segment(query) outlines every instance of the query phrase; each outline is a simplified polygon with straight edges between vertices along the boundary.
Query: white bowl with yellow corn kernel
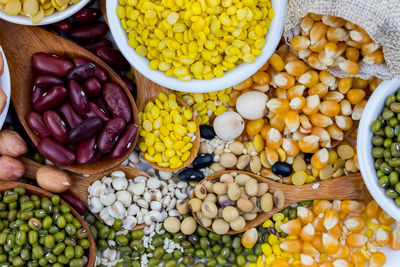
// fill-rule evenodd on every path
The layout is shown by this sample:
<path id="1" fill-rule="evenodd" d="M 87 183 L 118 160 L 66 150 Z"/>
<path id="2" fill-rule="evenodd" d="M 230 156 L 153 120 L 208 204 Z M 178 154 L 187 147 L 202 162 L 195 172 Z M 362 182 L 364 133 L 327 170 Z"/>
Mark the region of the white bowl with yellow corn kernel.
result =
<path id="1" fill-rule="evenodd" d="M 9 22 L 22 25 L 35 26 L 46 25 L 58 22 L 71 16 L 85 6 L 90 0 L 5 0 L 5 4 L 0 4 L 0 18 Z"/>
<path id="2" fill-rule="evenodd" d="M 374 166 L 374 159 L 372 155 L 372 147 L 373 149 L 372 141 L 373 133 L 371 130 L 371 125 L 381 113 L 384 106 L 386 97 L 391 94 L 396 94 L 396 92 L 400 87 L 400 78 L 395 78 L 391 80 L 383 81 L 374 91 L 366 105 L 363 111 L 359 126 L 358 125 L 357 144 L 357 153 L 360 170 L 364 181 L 370 193 L 380 206 L 386 212 L 396 220 L 400 222 L 400 208 L 396 205 L 394 201 L 385 194 L 385 188 L 379 187 L 378 182 L 379 178 L 377 176 L 376 170 Z"/>
<path id="3" fill-rule="evenodd" d="M 190 1 L 192 9 L 183 11 L 176 7 L 177 12 L 154 3 L 154 1 L 142 2 L 138 8 L 138 1 L 132 0 L 116 1 L 106 1 L 107 16 L 111 32 L 118 47 L 122 53 L 134 68 L 149 79 L 165 87 L 179 91 L 192 92 L 209 92 L 228 88 L 241 82 L 251 76 L 264 65 L 273 53 L 282 36 L 286 14 L 287 0 L 245 0 L 241 1 L 217 0 Z M 216 10 L 220 9 L 222 13 L 217 17 L 205 12 L 213 12 L 212 4 Z M 158 27 L 150 25 L 158 23 Z M 236 28 L 232 25 L 241 25 Z"/>

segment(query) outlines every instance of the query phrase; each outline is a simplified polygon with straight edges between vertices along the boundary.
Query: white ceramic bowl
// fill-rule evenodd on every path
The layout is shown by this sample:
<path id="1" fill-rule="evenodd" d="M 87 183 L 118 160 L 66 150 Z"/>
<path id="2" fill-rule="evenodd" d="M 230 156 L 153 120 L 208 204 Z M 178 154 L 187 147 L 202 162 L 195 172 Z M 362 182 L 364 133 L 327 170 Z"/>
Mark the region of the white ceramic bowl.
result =
<path id="1" fill-rule="evenodd" d="M 165 87 L 175 90 L 189 92 L 210 92 L 224 89 L 236 85 L 254 74 L 270 57 L 276 48 L 282 36 L 286 14 L 287 0 L 272 0 L 272 6 L 276 15 L 271 22 L 270 28 L 266 36 L 266 44 L 262 50 L 262 54 L 256 58 L 256 61 L 252 64 L 243 63 L 239 65 L 234 69 L 226 73 L 220 78 L 216 78 L 209 80 L 203 80 L 193 79 L 189 82 L 185 82 L 173 77 L 166 76 L 163 72 L 149 69 L 149 62 L 147 58 L 143 57 L 136 53 L 135 49 L 128 45 L 128 37 L 121 25 L 120 19 L 117 17 L 116 10 L 119 4 L 117 0 L 109 0 L 106 2 L 107 16 L 111 32 L 118 47 L 122 53 L 132 66 L 147 78 Z"/>
<path id="2" fill-rule="evenodd" d="M 384 103 L 387 96 L 396 92 L 400 87 L 400 79 L 392 79 L 394 80 L 383 81 L 376 89 L 370 97 L 364 109 L 358 129 L 357 142 L 357 152 L 359 165 L 362 176 L 367 187 L 372 196 L 382 208 L 396 220 L 400 222 L 400 208 L 394 203 L 393 199 L 386 197 L 384 189 L 378 186 L 378 180 L 374 166 L 374 159 L 371 153 L 373 146 L 371 140 L 372 140 L 373 134 L 370 127 L 373 122 L 381 113 L 384 106 Z"/>
<path id="3" fill-rule="evenodd" d="M 3 50 L 1 46 L 0 47 L 0 54 L 2 54 L 4 61 L 4 71 L 2 75 L 0 75 L 0 85 L 2 89 L 7 96 L 7 100 L 6 105 L 4 109 L 0 115 L 0 129 L 2 128 L 8 112 L 11 94 L 11 83 L 9 70 L 6 58 Z"/>
<path id="4" fill-rule="evenodd" d="M 16 24 L 33 26 L 46 25 L 58 22 L 71 16 L 74 14 L 86 5 L 90 0 L 82 0 L 76 4 L 70 5 L 63 11 L 59 12 L 55 10 L 53 14 L 49 16 L 45 16 L 41 22 L 37 24 L 33 24 L 30 19 L 29 17 L 20 15 L 13 16 L 7 15 L 4 11 L 0 10 L 0 19 L 2 19 Z"/>

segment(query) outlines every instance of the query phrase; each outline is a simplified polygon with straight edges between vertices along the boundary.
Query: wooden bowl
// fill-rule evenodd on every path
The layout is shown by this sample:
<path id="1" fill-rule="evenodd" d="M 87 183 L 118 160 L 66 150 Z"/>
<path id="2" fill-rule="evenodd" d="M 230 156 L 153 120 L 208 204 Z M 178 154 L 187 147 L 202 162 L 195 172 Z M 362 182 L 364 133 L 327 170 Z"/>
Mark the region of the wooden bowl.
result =
<path id="1" fill-rule="evenodd" d="M 127 179 L 132 179 L 138 176 L 143 176 L 149 178 L 150 176 L 146 173 L 131 167 L 127 166 L 120 166 L 101 173 L 85 177 L 79 174 L 73 173 L 69 173 L 70 179 L 71 177 L 72 184 L 69 190 L 72 193 L 80 199 L 84 205 L 88 208 L 88 197 L 89 195 L 88 191 L 88 187 L 97 180 L 101 180 L 105 176 L 110 176 L 112 172 L 117 171 L 123 171 L 126 175 Z M 25 157 L 19 157 L 18 159 L 24 163 L 26 170 L 24 176 L 25 177 L 33 179 L 36 179 L 36 173 L 37 169 L 43 166 L 45 166 Z M 144 228 L 145 224 L 140 224 L 131 229 L 132 230 L 140 229 Z M 99 220 L 103 221 L 98 214 L 94 214 Z"/>
<path id="2" fill-rule="evenodd" d="M 94 239 L 92 234 L 87 223 L 77 211 L 72 207 L 68 203 L 61 199 L 60 202 L 69 206 L 72 214 L 79 221 L 83 228 L 87 230 L 89 234 L 88 239 L 90 243 L 90 248 L 86 251 L 88 262 L 85 266 L 88 267 L 92 267 L 95 265 L 96 255 L 96 248 Z M 2 181 L 0 184 L 0 192 L 3 192 L 7 190 L 12 190 L 16 187 L 25 187 L 27 195 L 36 195 L 40 197 L 45 197 L 52 198 L 53 194 L 43 189 L 28 184 L 17 182 L 8 182 Z"/>
<path id="3" fill-rule="evenodd" d="M 110 81 L 116 83 L 122 88 L 129 100 L 131 106 L 134 123 L 139 125 L 139 121 L 138 110 L 135 102 L 129 90 L 121 78 L 106 64 L 102 60 L 85 49 L 65 39 L 38 27 L 30 27 L 12 24 L 2 21 L 0 24 L 0 40 L 2 40 L 3 48 L 8 58 L 12 84 L 12 90 L 11 99 L 19 119 L 24 128 L 35 145 L 39 143 L 39 138 L 33 130 L 27 125 L 26 118 L 27 114 L 33 110 L 31 99 L 31 95 L 33 87 L 34 74 L 31 63 L 31 56 L 37 52 L 44 52 L 70 58 L 81 57 L 89 60 L 105 70 Z M 117 159 L 113 159 L 108 155 L 98 161 L 92 163 L 81 165 L 75 163 L 63 168 L 72 172 L 83 174 L 94 174 L 102 172 L 117 166 L 127 159 L 134 149 L 138 139 L 138 133 L 132 144 L 126 153 L 121 157 Z"/>
<path id="4" fill-rule="evenodd" d="M 147 103 L 156 99 L 161 92 L 162 92 L 168 95 L 172 93 L 170 90 L 155 83 L 151 81 L 134 69 L 132 68 L 134 72 L 136 80 L 137 86 L 137 100 L 138 106 L 140 111 L 143 111 Z M 193 162 L 198 152 L 200 144 L 200 128 L 193 114 L 192 121 L 196 123 L 197 130 L 195 134 L 196 138 L 193 143 L 193 146 L 189 158 L 183 163 L 181 167 L 174 169 L 163 167 L 158 166 L 157 164 L 152 162 L 147 162 L 156 169 L 167 172 L 175 172 L 179 170 L 183 169 Z M 182 106 L 192 111 L 192 110 L 183 100 L 176 96 L 177 103 Z"/>
<path id="5" fill-rule="evenodd" d="M 234 173 L 241 174 L 245 174 L 255 179 L 260 183 L 267 183 L 269 187 L 268 192 L 272 194 L 277 190 L 281 190 L 284 195 L 284 206 L 281 208 L 274 207 L 270 212 L 259 212 L 254 220 L 250 221 L 246 221 L 246 225 L 244 229 L 237 231 L 230 229 L 227 234 L 234 234 L 246 231 L 251 228 L 256 227 L 261 224 L 281 210 L 293 204 L 308 200 L 321 199 L 343 199 L 366 199 L 370 198 L 369 192 L 364 183 L 360 174 L 356 174 L 309 184 L 298 186 L 279 183 L 249 172 L 232 170 L 228 170 L 215 173 L 200 181 L 201 185 L 210 180 L 219 181 L 220 176 L 224 174 L 230 174 Z M 201 225 L 196 213 L 192 212 L 193 216 L 200 225 Z M 212 227 L 204 227 L 210 231 L 212 231 Z M 191 197 L 194 198 L 194 190 Z"/>

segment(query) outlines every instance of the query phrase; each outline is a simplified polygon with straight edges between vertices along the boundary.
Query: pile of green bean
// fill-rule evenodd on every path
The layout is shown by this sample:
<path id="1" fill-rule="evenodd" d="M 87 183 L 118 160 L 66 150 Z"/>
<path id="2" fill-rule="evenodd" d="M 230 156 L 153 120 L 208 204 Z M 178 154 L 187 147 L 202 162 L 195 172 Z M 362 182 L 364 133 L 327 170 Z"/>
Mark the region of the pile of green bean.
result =
<path id="1" fill-rule="evenodd" d="M 373 144 L 372 155 L 375 159 L 374 167 L 377 171 L 378 181 L 378 186 L 385 188 L 385 192 L 388 197 L 394 199 L 396 205 L 400 207 L 400 183 L 399 179 L 400 169 L 400 90 L 399 88 L 395 96 L 394 94 L 388 96 L 385 101 L 385 106 L 380 116 L 372 123 L 371 128 L 373 133 L 372 144 Z"/>
<path id="2" fill-rule="evenodd" d="M 12 190 L 8 190 L 0 195 L 0 266 L 26 266 L 30 267 L 45 266 L 62 267 L 60 266 L 81 267 L 87 263 L 87 257 L 84 255 L 90 244 L 87 238 L 89 234 L 87 230 L 83 228 L 78 220 L 71 214 L 69 206 L 60 203 L 60 197 L 55 195 L 50 199 L 45 197 L 41 198 L 35 195 L 25 195 L 25 188 L 21 187 L 17 187 Z"/>
<path id="3" fill-rule="evenodd" d="M 121 221 L 117 219 L 112 227 L 107 226 L 90 214 L 85 219 L 90 224 L 90 228 L 97 244 L 97 249 L 101 252 L 110 247 L 119 251 L 123 261 L 116 264 L 116 267 L 132 266 L 133 267 L 141 267 L 140 260 L 143 254 L 152 252 L 153 256 L 149 259 L 148 266 L 153 267 L 162 263 L 166 267 L 180 267 L 191 266 L 198 267 L 231 266 L 236 267 L 245 266 L 247 262 L 256 263 L 258 256 L 262 255 L 261 244 L 267 241 L 270 233 L 286 238 L 286 234 L 282 232 L 278 232 L 274 226 L 265 229 L 260 226 L 258 229 L 259 235 L 258 243 L 252 248 L 244 248 L 241 243 L 242 234 L 232 235 L 219 235 L 206 229 L 199 225 L 197 227 L 196 232 L 188 236 L 180 232 L 173 234 L 166 232 L 160 235 L 154 236 L 152 242 L 154 249 L 144 247 L 142 240 L 144 235 L 142 230 L 131 231 L 128 235 L 116 234 L 121 228 Z M 179 243 L 183 249 L 183 253 L 180 249 L 176 249 L 171 253 L 167 253 L 163 247 L 165 237 L 171 239 L 176 243 Z M 293 220 L 297 217 L 296 208 L 288 207 L 281 211 L 286 216 Z M 115 241 L 115 246 L 110 246 L 108 241 Z M 303 205 L 310 204 L 308 202 Z"/>

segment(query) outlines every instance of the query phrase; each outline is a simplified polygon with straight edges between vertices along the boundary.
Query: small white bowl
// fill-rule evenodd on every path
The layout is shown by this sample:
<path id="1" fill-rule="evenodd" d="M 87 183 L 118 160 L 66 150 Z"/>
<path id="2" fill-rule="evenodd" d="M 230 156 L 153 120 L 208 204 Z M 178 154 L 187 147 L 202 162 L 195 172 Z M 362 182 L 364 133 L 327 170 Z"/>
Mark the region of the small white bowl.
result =
<path id="1" fill-rule="evenodd" d="M 385 195 L 385 190 L 378 185 L 378 180 L 374 166 L 374 159 L 371 153 L 373 147 L 372 142 L 373 133 L 370 129 L 371 125 L 381 113 L 384 106 L 384 103 L 387 96 L 396 92 L 400 87 L 400 79 L 394 79 L 382 82 L 376 89 L 370 97 L 363 111 L 358 129 L 357 142 L 357 154 L 361 173 L 365 183 L 371 195 L 384 210 L 397 221 L 400 221 L 400 208 L 393 202 L 395 201 Z"/>
<path id="2" fill-rule="evenodd" d="M 0 53 L 3 57 L 4 63 L 4 70 L 2 75 L 0 75 L 0 85 L 7 97 L 7 100 L 6 105 L 4 109 L 0 115 L 0 129 L 2 128 L 8 112 L 11 94 L 11 82 L 9 70 L 5 54 L 1 46 L 0 47 Z"/>
<path id="3" fill-rule="evenodd" d="M 56 10 L 53 14 L 49 16 L 45 16 L 41 22 L 37 24 L 32 23 L 30 18 L 26 16 L 20 15 L 12 16 L 5 13 L 4 11 L 0 10 L 0 19 L 2 19 L 13 23 L 22 25 L 35 26 L 46 25 L 58 22 L 71 16 L 74 14 L 86 5 L 90 0 L 81 0 L 81 1 L 75 4 L 71 5 L 68 6 L 65 10 L 60 12 Z"/>
<path id="4" fill-rule="evenodd" d="M 120 20 L 116 13 L 116 9 L 119 5 L 118 1 L 114 0 L 110 0 L 106 2 L 107 16 L 111 32 L 118 47 L 130 64 L 143 75 L 154 82 L 168 88 L 180 91 L 189 92 L 210 92 L 225 89 L 241 82 L 251 76 L 261 68 L 274 52 L 282 36 L 286 14 L 287 0 L 271 0 L 275 15 L 271 22 L 270 28 L 266 36 L 266 42 L 261 55 L 257 56 L 256 61 L 252 64 L 243 63 L 239 65 L 234 69 L 226 73 L 220 78 L 216 78 L 209 80 L 203 80 L 193 79 L 187 82 L 182 81 L 174 77 L 168 77 L 163 72 L 149 69 L 149 60 L 145 57 L 140 56 L 128 43 L 128 38 L 124 29 L 122 28 Z"/>

